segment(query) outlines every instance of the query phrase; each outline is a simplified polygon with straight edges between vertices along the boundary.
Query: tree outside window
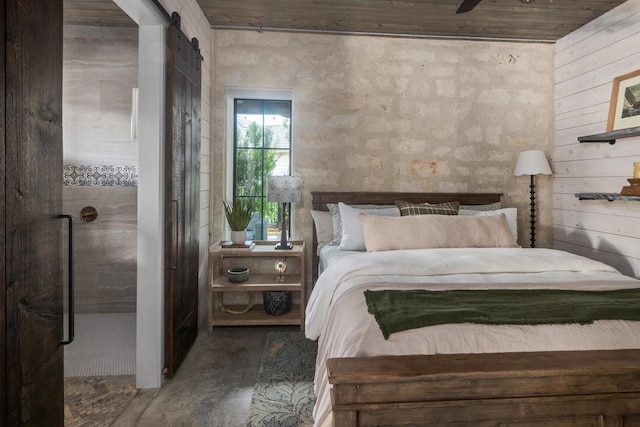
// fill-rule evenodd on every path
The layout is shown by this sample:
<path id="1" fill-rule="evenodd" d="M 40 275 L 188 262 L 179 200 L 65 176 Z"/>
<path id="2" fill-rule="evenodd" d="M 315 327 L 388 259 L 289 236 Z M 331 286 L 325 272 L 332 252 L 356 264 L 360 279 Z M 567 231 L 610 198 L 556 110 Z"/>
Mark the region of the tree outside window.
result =
<path id="1" fill-rule="evenodd" d="M 248 240 L 278 240 L 280 235 L 280 226 L 281 204 L 266 201 L 266 180 L 269 175 L 290 175 L 291 129 L 291 101 L 268 100 L 234 99 L 234 130 L 234 197 L 253 198 L 257 208 L 248 230 Z"/>

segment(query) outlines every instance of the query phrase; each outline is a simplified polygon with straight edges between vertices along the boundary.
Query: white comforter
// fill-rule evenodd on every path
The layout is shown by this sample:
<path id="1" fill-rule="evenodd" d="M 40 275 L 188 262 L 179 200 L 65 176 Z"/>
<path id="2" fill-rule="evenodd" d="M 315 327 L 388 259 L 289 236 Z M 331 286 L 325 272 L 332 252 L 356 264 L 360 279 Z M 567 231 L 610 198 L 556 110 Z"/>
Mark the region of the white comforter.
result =
<path id="1" fill-rule="evenodd" d="M 360 253 L 350 254 L 333 263 L 320 275 L 309 300 L 306 313 L 306 336 L 311 339 L 318 339 L 318 356 L 316 364 L 315 390 L 317 398 L 314 414 L 315 425 L 330 425 L 330 387 L 328 383 L 325 363 L 328 358 L 339 357 L 415 354 L 501 352 L 630 348 L 640 348 L 640 322 L 620 321 L 598 321 L 588 325 L 500 325 L 456 324 L 438 325 L 395 333 L 385 340 L 373 316 L 368 313 L 363 292 L 367 289 L 399 289 L 426 288 L 434 290 L 452 289 L 525 288 L 567 288 L 569 282 L 572 289 L 595 290 L 640 287 L 640 281 L 622 275 L 614 269 L 602 263 L 561 251 L 546 249 L 483 248 L 479 249 L 437 249 Z"/>

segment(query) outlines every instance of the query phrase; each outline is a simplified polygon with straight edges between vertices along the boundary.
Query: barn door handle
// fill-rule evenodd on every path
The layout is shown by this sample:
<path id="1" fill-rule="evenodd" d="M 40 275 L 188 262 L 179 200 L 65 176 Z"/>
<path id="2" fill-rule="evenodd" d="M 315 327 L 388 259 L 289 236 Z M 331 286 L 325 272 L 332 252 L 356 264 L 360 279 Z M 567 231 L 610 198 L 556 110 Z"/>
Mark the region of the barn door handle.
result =
<path id="1" fill-rule="evenodd" d="M 59 218 L 68 220 L 68 274 L 68 309 L 69 313 L 68 322 L 68 338 L 60 343 L 63 345 L 67 345 L 73 342 L 74 338 L 74 274 L 73 251 L 73 220 L 71 215 L 66 215 L 62 214 L 57 216 Z"/>
<path id="2" fill-rule="evenodd" d="M 179 211 L 178 206 L 178 200 L 171 200 L 172 210 L 172 217 L 174 228 L 173 234 L 174 242 L 174 251 L 171 255 L 171 270 L 178 270 L 179 241 L 179 226 L 178 215 Z"/>

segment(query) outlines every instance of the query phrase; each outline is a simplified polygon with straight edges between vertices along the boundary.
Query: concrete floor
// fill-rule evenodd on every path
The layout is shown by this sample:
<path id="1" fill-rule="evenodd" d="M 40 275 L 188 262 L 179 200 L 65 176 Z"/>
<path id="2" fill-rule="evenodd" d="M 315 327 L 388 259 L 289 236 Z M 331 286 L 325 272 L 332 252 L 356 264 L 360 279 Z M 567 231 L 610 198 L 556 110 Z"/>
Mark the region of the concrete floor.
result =
<path id="1" fill-rule="evenodd" d="M 216 327 L 211 335 L 204 328 L 198 336 L 194 345 L 173 379 L 167 380 L 160 389 L 141 390 L 131 403 L 113 425 L 118 427 L 141 426 L 192 426 L 223 427 L 246 426 L 246 419 L 267 335 L 270 331 L 294 331 L 299 329 L 295 327 L 268 327 Z"/>

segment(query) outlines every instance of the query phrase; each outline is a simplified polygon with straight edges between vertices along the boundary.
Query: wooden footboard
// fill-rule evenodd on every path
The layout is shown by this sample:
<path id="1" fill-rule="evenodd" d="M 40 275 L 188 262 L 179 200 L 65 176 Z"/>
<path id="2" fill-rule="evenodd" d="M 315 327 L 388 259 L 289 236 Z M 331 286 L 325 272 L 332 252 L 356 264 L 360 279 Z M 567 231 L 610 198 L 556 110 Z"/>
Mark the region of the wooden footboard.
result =
<path id="1" fill-rule="evenodd" d="M 523 426 L 603 426 L 640 426 L 640 350 L 604 350 L 598 351 L 543 352 L 480 354 L 425 355 L 343 358 L 334 358 L 327 361 L 329 381 L 332 385 L 332 407 L 335 427 L 354 426 Z"/>

